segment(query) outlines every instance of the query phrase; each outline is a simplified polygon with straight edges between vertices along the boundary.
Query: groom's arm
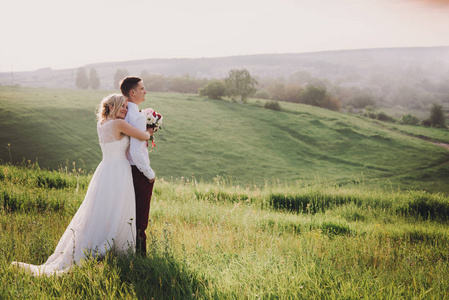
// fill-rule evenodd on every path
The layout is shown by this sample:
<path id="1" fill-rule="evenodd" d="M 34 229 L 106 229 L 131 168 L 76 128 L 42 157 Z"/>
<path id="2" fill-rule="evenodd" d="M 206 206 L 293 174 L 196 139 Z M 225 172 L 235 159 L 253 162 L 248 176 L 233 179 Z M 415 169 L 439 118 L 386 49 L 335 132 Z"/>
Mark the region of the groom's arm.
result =
<path id="1" fill-rule="evenodd" d="M 132 161 L 141 172 L 150 180 L 154 180 L 155 176 L 155 172 L 151 169 L 150 162 L 148 155 L 147 142 L 145 141 L 141 141 L 135 138 L 130 137 L 130 143 L 129 154 Z M 131 120 L 131 124 L 138 129 L 144 131 L 146 130 L 146 120 L 144 116 L 139 114 L 140 115 L 133 120 Z"/>

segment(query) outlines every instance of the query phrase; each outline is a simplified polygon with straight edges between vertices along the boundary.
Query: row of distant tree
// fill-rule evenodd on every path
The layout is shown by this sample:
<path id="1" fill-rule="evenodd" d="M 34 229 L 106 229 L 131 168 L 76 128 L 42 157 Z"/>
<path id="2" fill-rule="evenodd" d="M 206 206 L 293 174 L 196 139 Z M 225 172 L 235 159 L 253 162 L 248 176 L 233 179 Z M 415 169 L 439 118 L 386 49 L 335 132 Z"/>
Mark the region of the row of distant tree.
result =
<path id="1" fill-rule="evenodd" d="M 79 89 L 87 89 L 89 88 L 94 89 L 98 89 L 100 86 L 100 80 L 97 72 L 95 68 L 91 68 L 88 76 L 85 67 L 80 67 L 82 68 L 78 68 L 77 73 L 75 84 L 76 88 Z"/>
<path id="2" fill-rule="evenodd" d="M 377 111 L 376 108 L 371 105 L 367 105 L 361 113 L 363 116 L 378 120 L 380 121 L 397 123 L 407 125 L 421 125 L 439 128 L 446 128 L 446 118 L 443 106 L 438 103 L 434 103 L 430 106 L 429 113 L 429 117 L 421 121 L 418 117 L 412 114 L 405 114 L 399 119 L 389 115 L 382 111 Z"/>
<path id="3" fill-rule="evenodd" d="M 141 72 L 140 76 L 142 79 L 146 90 L 154 92 L 168 92 L 187 93 L 191 93 L 196 94 L 200 88 L 207 84 L 210 80 L 203 78 L 200 79 L 188 76 L 175 77 L 171 76 L 157 75 L 152 75 L 147 71 L 145 70 Z M 114 88 L 118 90 L 120 81 L 125 77 L 130 75 L 130 72 L 126 69 L 117 69 L 114 75 L 113 84 Z"/>
<path id="4" fill-rule="evenodd" d="M 308 104 L 339 111 L 342 106 L 342 101 L 328 92 L 325 83 L 305 75 L 299 76 L 292 76 L 294 82 L 286 84 L 281 80 L 259 79 L 253 78 L 247 69 L 231 70 L 226 78 L 210 80 L 203 78 L 196 78 L 188 76 L 175 77 L 160 75 L 151 75 L 148 71 L 144 70 L 140 75 L 147 90 L 155 92 L 164 92 L 197 93 L 215 99 L 220 99 L 227 96 L 236 101 L 244 103 L 248 97 L 253 96 L 264 99 L 268 99 Z M 89 76 L 84 66 L 78 69 L 75 84 L 78 89 L 98 89 L 100 86 L 100 80 L 97 72 L 95 68 L 90 69 Z M 361 95 L 353 98 L 350 103 L 357 108 L 362 108 L 366 106 L 375 104 L 373 98 L 365 95 Z M 131 74 L 126 68 L 116 69 L 113 80 L 114 89 L 118 89 L 120 80 Z M 304 87 L 298 84 L 305 84 L 311 82 Z M 258 89 L 259 80 L 261 83 Z"/>
<path id="5" fill-rule="evenodd" d="M 337 110 L 341 108 L 350 109 L 362 109 L 369 105 L 375 106 L 393 107 L 399 105 L 406 109 L 426 110 L 433 102 L 449 102 L 449 91 L 440 88 L 435 90 L 433 94 L 424 94 L 410 87 L 404 87 L 399 91 L 386 92 L 392 89 L 385 86 L 383 96 L 373 89 L 353 86 L 343 86 L 332 84 L 329 80 L 312 77 L 307 71 L 299 71 L 286 78 L 259 78 L 250 76 L 257 82 L 254 96 L 259 98 L 300 103 L 305 103 Z M 140 74 L 148 91 L 159 92 L 197 93 L 212 80 L 204 78 L 198 78 L 187 76 L 176 76 L 152 75 L 144 69 Z M 80 89 L 90 88 L 95 89 L 99 88 L 100 82 L 95 68 L 90 69 L 89 77 L 85 68 L 79 68 L 76 80 L 76 87 Z M 113 80 L 113 88 L 118 89 L 119 81 L 131 73 L 124 68 L 116 70 Z M 219 88 L 220 83 L 213 83 Z"/>
<path id="6" fill-rule="evenodd" d="M 305 87 L 294 85 L 285 85 L 276 81 L 270 82 L 263 78 L 263 87 L 258 89 L 258 80 L 252 76 L 248 70 L 244 69 L 238 70 L 230 70 L 227 78 L 210 80 L 203 78 L 196 78 L 188 76 L 175 77 L 160 75 L 151 75 L 146 69 L 140 74 L 145 86 L 148 91 L 160 92 L 198 93 L 201 95 L 209 97 L 213 99 L 220 99 L 224 97 L 228 97 L 237 102 L 245 103 L 248 97 L 255 96 L 260 98 L 301 103 L 317 106 L 334 110 L 340 110 L 341 106 L 341 101 L 328 93 L 325 86 L 321 84 L 310 84 Z M 100 85 L 100 81 L 96 69 L 91 67 L 89 76 L 88 77 L 86 69 L 83 67 L 78 69 L 76 80 L 76 87 L 79 89 L 98 89 Z M 118 89 L 120 81 L 125 77 L 130 75 L 130 72 L 124 68 L 116 69 L 113 80 L 114 89 Z"/>
<path id="7" fill-rule="evenodd" d="M 258 81 L 252 77 L 246 69 L 240 70 L 231 70 L 226 78 L 219 80 L 213 80 L 199 90 L 200 96 L 205 96 L 214 99 L 220 99 L 227 96 L 235 101 L 245 103 L 247 98 L 251 96 L 264 99 L 268 99 L 301 103 L 333 110 L 339 111 L 341 107 L 341 101 L 330 95 L 327 91 L 325 86 L 315 85 L 307 85 L 306 87 L 290 86 L 287 91 L 284 86 L 277 84 L 273 87 L 275 92 L 270 93 L 265 90 L 257 90 Z"/>
<path id="8" fill-rule="evenodd" d="M 368 117 L 384 121 L 399 121 L 406 124 L 416 124 L 420 122 L 416 116 L 405 114 L 402 119 L 398 120 L 382 112 L 374 111 L 378 105 L 385 105 L 385 99 L 378 99 L 371 90 L 354 87 L 342 87 L 333 85 L 327 80 L 312 77 L 306 72 L 298 72 L 291 75 L 289 79 L 279 78 L 254 78 L 247 69 L 234 70 L 230 70 L 227 77 L 220 79 L 213 79 L 197 78 L 186 75 L 177 77 L 151 74 L 145 70 L 140 74 L 147 91 L 160 92 L 196 93 L 212 99 L 220 99 L 227 97 L 237 102 L 246 103 L 247 98 L 253 96 L 258 98 L 307 104 L 338 111 L 344 108 L 348 111 L 363 110 L 363 114 Z M 90 69 L 89 77 L 85 68 L 79 68 L 77 74 L 76 87 L 82 89 L 98 89 L 101 84 L 95 68 Z M 437 109 L 433 104 L 430 118 L 423 121 L 424 125 L 443 127 L 445 118 L 443 107 L 437 105 Z M 119 81 L 131 73 L 124 68 L 116 70 L 113 80 L 114 89 L 119 89 Z M 279 108 L 279 106 L 271 102 L 272 107 Z"/>

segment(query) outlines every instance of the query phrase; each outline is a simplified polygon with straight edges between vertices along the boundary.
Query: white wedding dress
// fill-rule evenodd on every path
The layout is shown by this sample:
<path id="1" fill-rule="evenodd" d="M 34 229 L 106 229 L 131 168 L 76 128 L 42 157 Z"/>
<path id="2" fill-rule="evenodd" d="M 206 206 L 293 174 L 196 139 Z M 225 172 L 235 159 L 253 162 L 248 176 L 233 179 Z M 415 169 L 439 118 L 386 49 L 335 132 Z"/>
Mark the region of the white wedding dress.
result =
<path id="1" fill-rule="evenodd" d="M 131 167 L 124 153 L 129 145 L 129 136 L 123 136 L 121 140 L 116 140 L 112 133 L 112 120 L 103 124 L 97 123 L 97 129 L 103 157 L 91 180 L 84 200 L 59 241 L 54 252 L 43 265 L 33 265 L 14 261 L 13 264 L 29 269 L 36 276 L 66 273 L 74 263 L 79 263 L 86 258 L 86 253 L 91 253 L 94 257 L 103 254 L 112 247 L 120 251 L 127 251 L 130 247 L 134 252 L 135 246 L 135 200 Z"/>

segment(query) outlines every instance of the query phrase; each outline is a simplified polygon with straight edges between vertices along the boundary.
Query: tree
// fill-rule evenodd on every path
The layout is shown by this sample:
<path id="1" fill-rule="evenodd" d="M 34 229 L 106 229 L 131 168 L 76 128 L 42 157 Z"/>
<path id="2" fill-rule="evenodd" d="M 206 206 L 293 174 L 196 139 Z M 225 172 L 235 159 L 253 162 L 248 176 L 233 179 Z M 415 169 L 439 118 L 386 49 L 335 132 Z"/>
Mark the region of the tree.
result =
<path id="1" fill-rule="evenodd" d="M 141 78 L 146 90 L 149 90 L 149 86 L 151 82 L 151 77 L 150 73 L 146 70 L 143 70 L 140 75 L 140 79 Z"/>
<path id="2" fill-rule="evenodd" d="M 325 87 L 320 86 L 308 85 L 303 93 L 302 92 L 301 102 L 305 104 L 321 107 L 321 103 L 325 100 L 327 96 L 327 92 Z"/>
<path id="3" fill-rule="evenodd" d="M 91 88 L 96 90 L 97 89 L 100 87 L 100 80 L 97 72 L 95 68 L 91 68 L 90 73 L 89 80 L 90 86 Z"/>
<path id="4" fill-rule="evenodd" d="M 127 69 L 117 69 L 117 70 L 114 76 L 114 80 L 113 85 L 115 89 L 119 89 L 120 81 L 127 76 L 129 76 L 130 73 L 129 72 Z"/>
<path id="5" fill-rule="evenodd" d="M 213 80 L 210 82 L 205 86 L 199 90 L 199 95 L 202 97 L 206 97 L 219 100 L 226 95 L 226 87 L 225 83 L 221 80 Z"/>
<path id="6" fill-rule="evenodd" d="M 89 86 L 89 81 L 87 75 L 86 69 L 84 67 L 80 67 L 77 71 L 77 75 L 76 79 L 75 84 L 78 89 L 87 89 Z"/>
<path id="7" fill-rule="evenodd" d="M 291 102 L 295 102 L 297 103 L 301 102 L 301 87 L 289 84 L 290 85 L 285 86 L 285 88 L 283 98 L 280 98 L 280 100 Z"/>
<path id="8" fill-rule="evenodd" d="M 141 77 L 143 81 L 145 88 L 147 91 L 156 92 L 167 92 L 169 91 L 170 83 L 170 78 L 166 77 L 162 75 L 154 75 L 144 74 Z"/>
<path id="9" fill-rule="evenodd" d="M 446 127 L 445 122 L 445 117 L 442 105 L 435 103 L 431 106 L 430 110 L 430 114 L 429 121 L 431 126 L 434 127 L 440 127 L 444 128 Z"/>
<path id="10" fill-rule="evenodd" d="M 279 83 L 277 82 L 273 84 L 272 84 L 268 87 L 268 91 L 271 97 L 271 99 L 276 100 L 283 100 L 285 97 L 285 86 L 283 83 Z"/>
<path id="11" fill-rule="evenodd" d="M 229 71 L 228 77 L 225 80 L 226 85 L 227 89 L 227 93 L 233 101 L 237 101 L 241 103 L 246 103 L 248 97 L 252 95 L 256 92 L 256 88 L 257 82 L 254 78 L 252 78 L 248 70 L 244 69 L 238 70 L 234 69 Z"/>
<path id="12" fill-rule="evenodd" d="M 302 91 L 300 98 L 302 103 L 314 106 L 316 106 L 332 110 L 339 111 L 341 107 L 341 101 L 328 95 L 325 87 L 323 86 L 308 85 L 305 90 Z"/>

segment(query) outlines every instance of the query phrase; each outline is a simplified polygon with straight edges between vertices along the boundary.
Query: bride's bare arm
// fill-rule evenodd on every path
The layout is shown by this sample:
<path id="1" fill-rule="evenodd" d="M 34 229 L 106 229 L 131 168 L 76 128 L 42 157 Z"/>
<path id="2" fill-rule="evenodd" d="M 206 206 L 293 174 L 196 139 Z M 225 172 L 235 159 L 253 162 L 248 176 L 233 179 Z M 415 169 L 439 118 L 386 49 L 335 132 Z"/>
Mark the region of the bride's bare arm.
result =
<path id="1" fill-rule="evenodd" d="M 150 133 L 147 131 L 142 131 L 134 127 L 125 121 L 123 120 L 117 120 L 117 127 L 120 132 L 131 137 L 133 137 L 140 140 L 145 141 L 150 139 Z"/>

